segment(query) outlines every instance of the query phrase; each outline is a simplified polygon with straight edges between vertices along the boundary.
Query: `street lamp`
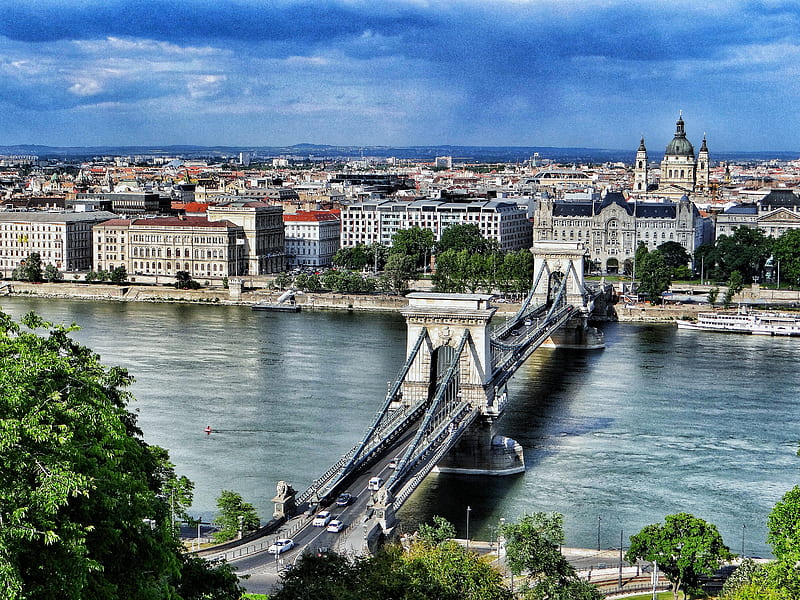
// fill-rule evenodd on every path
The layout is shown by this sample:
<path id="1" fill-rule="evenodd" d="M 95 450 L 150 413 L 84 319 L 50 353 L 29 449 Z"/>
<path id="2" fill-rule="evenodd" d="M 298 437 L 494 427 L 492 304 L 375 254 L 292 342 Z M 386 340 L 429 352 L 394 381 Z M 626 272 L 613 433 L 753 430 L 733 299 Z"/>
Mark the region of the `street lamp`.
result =
<path id="1" fill-rule="evenodd" d="M 742 529 L 741 550 L 741 554 L 742 558 L 745 558 L 745 533 L 746 525 L 742 523 Z"/>
<path id="2" fill-rule="evenodd" d="M 597 540 L 597 550 L 599 551 L 601 548 L 600 542 L 601 528 L 601 516 L 598 516 Z"/>
<path id="3" fill-rule="evenodd" d="M 467 506 L 466 511 L 466 545 L 467 551 L 469 548 L 469 519 L 471 510 L 471 506 Z"/>

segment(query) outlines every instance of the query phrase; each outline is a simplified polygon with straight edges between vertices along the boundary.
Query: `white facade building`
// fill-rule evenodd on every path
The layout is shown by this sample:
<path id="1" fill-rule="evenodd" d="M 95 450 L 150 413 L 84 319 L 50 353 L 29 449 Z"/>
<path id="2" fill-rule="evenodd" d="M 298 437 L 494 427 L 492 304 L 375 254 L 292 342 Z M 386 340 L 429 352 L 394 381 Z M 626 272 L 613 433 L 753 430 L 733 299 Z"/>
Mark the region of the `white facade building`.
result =
<path id="1" fill-rule="evenodd" d="M 417 227 L 433 231 L 435 240 L 439 241 L 444 230 L 455 224 L 475 224 L 485 238 L 497 241 L 502 251 L 512 251 L 532 247 L 532 226 L 527 216 L 527 210 L 514 202 L 502 201 L 445 202 L 438 200 L 426 199 L 412 201 L 378 200 L 361 202 L 342 208 L 341 247 L 351 247 L 361 244 L 369 245 L 376 242 L 390 247 L 393 235 L 399 230 Z"/>
<path id="2" fill-rule="evenodd" d="M 0 213 L 0 276 L 11 277 L 13 271 L 30 253 L 39 253 L 43 267 L 51 263 L 61 272 L 90 270 L 92 266 L 92 226 L 113 217 L 112 213 L 103 211 L 89 212 L 23 212 L 9 211 Z"/>
<path id="3" fill-rule="evenodd" d="M 286 253 L 289 266 L 327 266 L 332 264 L 332 258 L 339 248 L 340 240 L 340 220 L 336 212 L 326 211 L 301 211 L 283 215 Z"/>
<path id="4" fill-rule="evenodd" d="M 138 275 L 175 277 L 178 271 L 187 271 L 195 279 L 203 278 L 220 279 L 224 277 L 243 275 L 247 262 L 243 228 L 229 221 L 211 221 L 205 217 L 163 217 L 135 219 L 112 219 L 94 226 L 93 231 L 95 252 L 94 271 L 109 270 L 124 266 L 129 276 L 134 279 Z"/>

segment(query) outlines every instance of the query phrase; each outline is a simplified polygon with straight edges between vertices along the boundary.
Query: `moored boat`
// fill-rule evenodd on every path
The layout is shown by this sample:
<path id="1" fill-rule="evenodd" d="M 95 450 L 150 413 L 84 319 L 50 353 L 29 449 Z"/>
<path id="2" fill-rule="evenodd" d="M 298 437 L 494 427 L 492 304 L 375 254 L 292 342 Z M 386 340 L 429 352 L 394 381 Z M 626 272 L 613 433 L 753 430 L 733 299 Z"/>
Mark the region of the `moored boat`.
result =
<path id="1" fill-rule="evenodd" d="M 800 336 L 800 315 L 772 312 L 755 312 L 741 311 L 736 313 L 714 312 L 704 312 L 698 313 L 696 321 L 685 319 L 675 319 L 678 329 L 702 330 L 775 336 Z"/>

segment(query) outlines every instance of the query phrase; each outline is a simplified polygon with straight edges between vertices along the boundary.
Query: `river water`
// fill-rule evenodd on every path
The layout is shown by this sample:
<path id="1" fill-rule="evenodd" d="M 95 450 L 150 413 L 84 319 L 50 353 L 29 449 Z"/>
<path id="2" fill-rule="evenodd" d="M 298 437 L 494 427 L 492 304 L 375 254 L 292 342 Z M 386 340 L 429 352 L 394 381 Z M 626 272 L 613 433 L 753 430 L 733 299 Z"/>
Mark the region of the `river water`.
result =
<path id="1" fill-rule="evenodd" d="M 716 524 L 732 551 L 768 557 L 765 522 L 772 505 L 797 483 L 800 458 L 795 455 L 800 437 L 795 414 L 800 378 L 800 340 L 681 331 L 670 325 L 608 324 L 605 351 L 538 350 L 509 383 L 510 401 L 499 430 L 523 444 L 527 472 L 506 478 L 431 474 L 399 513 L 407 530 L 435 515 L 445 516 L 465 535 L 468 505 L 470 537 L 490 540 L 501 517 L 511 521 L 532 511 L 558 511 L 564 515 L 567 546 L 608 548 L 668 514 L 685 511 Z M 266 521 L 271 515 L 276 481 L 285 480 L 301 491 L 362 436 L 404 360 L 405 324 L 398 314 L 309 311 L 298 314 L 253 312 L 248 307 L 61 300 L 0 297 L 0 309 L 16 318 L 31 310 L 54 322 L 80 325 L 74 337 L 100 354 L 104 364 L 125 366 L 137 380 L 131 388 L 146 442 L 167 447 L 179 473 L 196 482 L 193 514 L 211 518 L 221 489 L 238 490 Z M 215 433 L 207 436 L 202 429 L 210 425 Z"/>

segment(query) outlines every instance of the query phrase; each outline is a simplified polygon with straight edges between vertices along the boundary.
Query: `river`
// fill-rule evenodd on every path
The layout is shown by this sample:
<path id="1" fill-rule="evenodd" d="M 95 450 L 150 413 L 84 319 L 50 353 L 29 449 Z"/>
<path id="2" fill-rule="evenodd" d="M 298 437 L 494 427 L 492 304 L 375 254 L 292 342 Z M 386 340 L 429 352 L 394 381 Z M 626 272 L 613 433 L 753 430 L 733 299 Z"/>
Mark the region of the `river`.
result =
<path id="1" fill-rule="evenodd" d="M 767 557 L 766 517 L 777 500 L 797 483 L 799 438 L 795 409 L 799 384 L 800 340 L 679 331 L 673 325 L 606 324 L 607 349 L 596 352 L 539 349 L 509 383 L 510 401 L 499 430 L 523 444 L 527 468 L 523 475 L 499 478 L 431 474 L 400 512 L 403 528 L 411 530 L 434 515 L 446 516 L 465 535 L 468 505 L 470 537 L 490 540 L 501 517 L 511 521 L 530 511 L 558 511 L 564 515 L 567 546 L 612 548 L 647 524 L 663 521 L 666 514 L 685 511 L 716 524 L 732 551 Z M 285 480 L 301 491 L 362 436 L 404 360 L 405 324 L 398 314 L 309 311 L 297 314 L 253 312 L 248 307 L 39 299 L 31 297 L 3 297 L 0 308 L 16 318 L 31 310 L 54 322 L 80 325 L 74 337 L 100 354 L 104 364 L 125 366 L 136 379 L 131 389 L 146 442 L 167 447 L 178 470 L 197 484 L 191 513 L 211 518 L 221 489 L 238 490 L 267 521 L 277 480 Z"/>

